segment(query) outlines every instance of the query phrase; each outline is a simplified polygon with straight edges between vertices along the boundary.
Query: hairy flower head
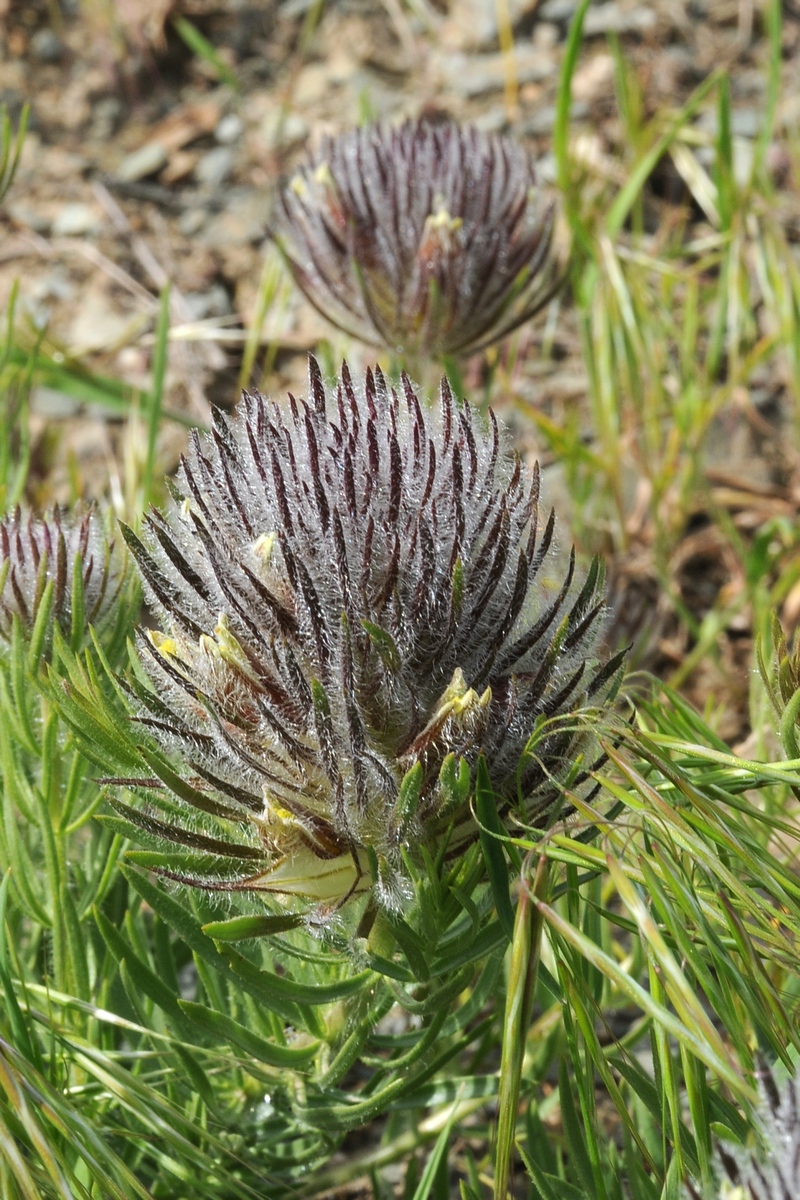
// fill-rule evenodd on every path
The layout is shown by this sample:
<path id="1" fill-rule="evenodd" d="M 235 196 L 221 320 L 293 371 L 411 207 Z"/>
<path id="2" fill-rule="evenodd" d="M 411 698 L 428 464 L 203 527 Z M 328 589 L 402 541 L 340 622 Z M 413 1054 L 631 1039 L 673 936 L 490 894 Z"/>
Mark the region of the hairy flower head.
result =
<path id="1" fill-rule="evenodd" d="M 757 1116 L 757 1131 L 761 1145 L 749 1150 L 717 1143 L 715 1157 L 720 1189 L 714 1193 L 715 1200 L 793 1200 L 800 1195 L 800 1073 L 788 1078 L 780 1088 L 769 1068 L 761 1070 L 761 1102 Z M 695 1188 L 690 1188 L 692 1197 L 699 1200 Z"/>
<path id="2" fill-rule="evenodd" d="M 153 688 L 142 690 L 143 719 L 164 749 L 179 752 L 184 769 L 176 822 L 138 813 L 147 830 L 236 864 L 206 886 L 284 892 L 336 903 L 373 882 L 384 905 L 403 904 L 403 854 L 455 827 L 454 844 L 476 834 L 468 803 L 478 756 L 484 754 L 502 813 L 533 824 L 545 823 L 560 798 L 558 780 L 580 789 L 588 768 L 586 736 L 562 727 L 542 736 L 535 756 L 522 754 L 536 723 L 602 698 L 620 662 L 601 663 L 593 656 L 603 583 L 596 563 L 581 589 L 573 586 L 574 553 L 564 579 L 552 584 L 553 515 L 540 527 L 537 506 L 540 478 L 511 453 L 492 413 L 485 419 L 441 385 L 438 410 L 425 410 L 407 377 L 396 391 L 377 370 L 356 385 L 345 366 L 334 389 L 326 389 L 312 358 L 309 398 L 281 405 L 247 393 L 236 417 L 217 414 L 210 436 L 194 436 L 174 486 L 171 510 L 151 513 L 142 539 L 126 533 L 162 629 L 140 637 L 141 654 Z M 213 821 L 214 837 L 191 825 L 188 803 Z"/>
<path id="3" fill-rule="evenodd" d="M 552 258 L 553 206 L 541 196 L 531 158 L 518 142 L 450 122 L 408 121 L 397 129 L 377 124 L 330 137 L 288 183 L 278 198 L 274 233 L 296 281 L 310 302 L 332 323 L 366 341 L 409 353 L 437 356 L 469 353 L 490 345 L 534 315 L 553 294 L 556 274 Z"/>
<path id="4" fill-rule="evenodd" d="M 10 642 L 15 617 L 25 632 L 32 633 L 39 620 L 45 619 L 51 629 L 54 623 L 77 646 L 84 642 L 89 624 L 101 626 L 113 616 L 125 574 L 122 553 L 107 536 L 101 517 L 93 507 L 83 506 L 72 513 L 54 507 L 46 517 L 38 518 L 18 507 L 0 520 L 0 638 Z"/>

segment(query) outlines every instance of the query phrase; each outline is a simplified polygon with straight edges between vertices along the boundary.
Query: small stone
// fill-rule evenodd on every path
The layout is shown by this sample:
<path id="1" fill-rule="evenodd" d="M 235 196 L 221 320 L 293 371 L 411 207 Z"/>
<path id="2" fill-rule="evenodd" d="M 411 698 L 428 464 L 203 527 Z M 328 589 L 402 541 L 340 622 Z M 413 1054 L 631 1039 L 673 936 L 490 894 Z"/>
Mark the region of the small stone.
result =
<path id="1" fill-rule="evenodd" d="M 601 94 L 608 91 L 613 87 L 614 69 L 614 60 L 611 54 L 599 53 L 589 58 L 575 73 L 572 83 L 572 96 L 586 102 L 592 102 Z"/>
<path id="2" fill-rule="evenodd" d="M 506 83 L 509 67 L 507 58 L 504 54 L 469 55 L 452 55 L 444 64 L 448 85 L 467 98 L 475 98 L 485 94 L 503 90 Z M 551 77 L 557 69 L 553 55 L 532 47 L 518 46 L 514 54 L 514 74 L 519 85 L 541 82 Z"/>
<path id="3" fill-rule="evenodd" d="M 612 0 L 612 2 L 591 6 L 587 11 L 583 29 L 584 35 L 588 37 L 611 33 L 622 34 L 642 32 L 652 28 L 657 22 L 657 14 L 649 8 L 639 7 L 627 10 Z"/>
<path id="4" fill-rule="evenodd" d="M 309 133 L 309 126 L 306 120 L 298 114 L 276 109 L 267 113 L 261 124 L 261 135 L 269 148 L 275 150 L 286 149 L 297 143 L 305 140 Z"/>
<path id="5" fill-rule="evenodd" d="M 74 316 L 65 335 L 65 341 L 76 356 L 116 348 L 126 340 L 130 340 L 134 331 L 138 330 L 138 318 L 125 313 L 115 307 L 110 296 L 108 286 L 103 284 L 82 293 L 80 303 L 74 306 Z"/>
<path id="6" fill-rule="evenodd" d="M 743 108 L 741 109 L 734 109 L 731 115 L 731 131 L 737 137 L 756 139 L 762 131 L 764 120 L 763 114 L 754 108 Z"/>
<path id="7" fill-rule="evenodd" d="M 536 170 L 537 182 L 540 184 L 554 184 L 557 180 L 557 164 L 555 155 L 550 152 L 536 159 Z"/>
<path id="8" fill-rule="evenodd" d="M 31 409 L 35 414 L 53 419 L 61 419 L 75 415 L 80 409 L 80 402 L 73 397 L 61 391 L 44 386 L 33 388 L 30 399 Z"/>
<path id="9" fill-rule="evenodd" d="M 159 176 L 159 181 L 167 186 L 171 186 L 187 178 L 196 168 L 201 156 L 196 150 L 178 150 L 170 155 L 168 163 Z"/>
<path id="10" fill-rule="evenodd" d="M 559 33 L 557 25 L 551 22 L 537 22 L 533 32 L 532 40 L 534 45 L 539 49 L 547 51 L 553 49 L 558 43 L 559 37 Z"/>
<path id="11" fill-rule="evenodd" d="M 35 300 L 47 300 L 52 299 L 63 301 L 72 299 L 75 294 L 75 284 L 64 267 L 58 267 L 31 283 L 31 294 Z"/>
<path id="12" fill-rule="evenodd" d="M 220 187 L 230 175 L 234 164 L 234 152 L 229 146 L 220 146 L 206 153 L 200 160 L 195 168 L 194 174 L 197 180 L 201 185 L 213 189 Z"/>
<path id="13" fill-rule="evenodd" d="M 98 216 L 94 209 L 83 203 L 72 203 L 64 206 L 55 217 L 52 224 L 51 231 L 54 236 L 80 236 L 96 231 L 99 225 Z"/>
<path id="14" fill-rule="evenodd" d="M 483 133 L 491 134 L 503 132 L 508 127 L 508 119 L 507 115 L 502 107 L 495 107 L 478 115 L 472 123 Z"/>
<path id="15" fill-rule="evenodd" d="M 106 140 L 113 135 L 123 114 L 123 106 L 121 100 L 115 96 L 109 96 L 99 99 L 92 107 L 92 136 L 100 140 Z"/>
<path id="16" fill-rule="evenodd" d="M 791 172 L 792 162 L 785 146 L 776 142 L 771 142 L 766 150 L 765 161 L 766 168 L 774 182 L 779 186 L 785 186 Z"/>
<path id="17" fill-rule="evenodd" d="M 298 108 L 305 108 L 319 102 L 329 93 L 331 82 L 326 62 L 308 63 L 308 64 L 300 70 L 296 78 L 292 96 L 293 104 Z"/>
<path id="18" fill-rule="evenodd" d="M 735 136 L 732 140 L 733 173 L 735 181 L 740 188 L 745 188 L 749 183 L 752 175 L 755 153 L 753 141 L 748 138 Z"/>
<path id="19" fill-rule="evenodd" d="M 181 234 L 186 237 L 190 237 L 197 233 L 203 226 L 206 222 L 208 214 L 203 208 L 190 208 L 181 214 L 178 223 L 178 227 Z"/>
<path id="20" fill-rule="evenodd" d="M 214 217 L 203 231 L 202 239 L 204 243 L 216 247 L 246 246 L 259 243 L 264 239 L 269 208 L 269 199 L 261 189 L 248 189 L 234 189 L 225 209 Z"/>
<path id="21" fill-rule="evenodd" d="M 229 113 L 221 119 L 214 132 L 215 139 L 222 145 L 229 145 L 235 143 L 240 138 L 244 128 L 244 124 L 241 118 L 235 113 Z"/>
<path id="22" fill-rule="evenodd" d="M 556 114 L 555 106 L 544 106 L 523 120 L 518 127 L 518 132 L 524 135 L 552 135 L 555 126 Z M 584 102 L 575 100 L 571 105 L 571 116 L 573 121 L 583 120 L 589 114 L 589 106 Z"/>
<path id="23" fill-rule="evenodd" d="M 65 52 L 64 42 L 51 30 L 47 28 L 41 28 L 30 38 L 30 50 L 34 58 L 43 63 L 54 63 L 60 61 Z"/>
<path id="24" fill-rule="evenodd" d="M 117 169 L 116 175 L 118 180 L 125 182 L 135 182 L 158 172 L 166 164 L 167 156 L 164 147 L 157 142 L 151 142 L 125 157 Z"/>
<path id="25" fill-rule="evenodd" d="M 543 21 L 550 21 L 558 23 L 569 20 L 574 14 L 578 6 L 578 0 L 548 0 L 539 8 L 538 15 L 539 19 Z"/>
<path id="26" fill-rule="evenodd" d="M 190 320 L 199 321 L 210 318 L 228 316 L 232 311 L 230 299 L 225 287 L 221 284 L 217 284 L 205 292 L 186 293 L 183 298 Z"/>
<path id="27" fill-rule="evenodd" d="M 8 214 L 15 223 L 36 233 L 41 234 L 48 233 L 50 226 L 50 219 L 44 213 L 36 211 L 23 201 L 13 200 L 5 206 Z"/>
<path id="28" fill-rule="evenodd" d="M 444 32 L 445 44 L 453 48 L 471 51 L 496 48 L 498 40 L 498 14 L 502 11 L 499 5 L 481 0 L 452 0 L 448 6 L 449 16 Z M 512 27 L 516 27 L 522 20 L 533 15 L 538 7 L 537 0 L 508 0 L 508 14 Z"/>

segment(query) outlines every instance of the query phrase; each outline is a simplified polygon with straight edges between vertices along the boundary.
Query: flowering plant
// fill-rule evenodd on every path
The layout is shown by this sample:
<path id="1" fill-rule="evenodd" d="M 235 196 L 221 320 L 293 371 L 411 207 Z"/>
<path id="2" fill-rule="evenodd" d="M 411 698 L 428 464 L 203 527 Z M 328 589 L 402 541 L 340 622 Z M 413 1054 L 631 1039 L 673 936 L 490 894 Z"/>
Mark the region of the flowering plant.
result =
<path id="1" fill-rule="evenodd" d="M 327 391 L 312 358 L 308 400 L 289 399 L 288 410 L 255 394 L 232 420 L 218 413 L 210 436 L 195 436 L 181 467 L 168 514 L 151 512 L 143 537 L 125 532 L 161 628 L 140 634 L 139 647 L 148 682 L 137 687 L 139 720 L 178 766 L 142 781 L 145 810 L 118 805 L 126 818 L 152 835 L 192 849 L 191 870 L 177 857 L 159 869 L 184 882 L 215 890 L 279 893 L 339 908 L 354 894 L 369 890 L 379 908 L 402 912 L 410 898 L 408 858 L 418 846 L 448 844 L 451 853 L 478 835 L 470 804 L 481 754 L 490 775 L 500 816 L 539 827 L 565 806 L 566 789 L 588 790 L 595 748 L 591 736 L 558 716 L 603 699 L 619 673 L 621 655 L 603 663 L 595 649 L 603 603 L 601 567 L 594 563 L 582 587 L 574 587 L 574 552 L 561 582 L 554 586 L 553 514 L 541 528 L 538 518 L 539 477 L 509 451 L 493 413 L 486 421 L 441 384 L 438 414 L 427 413 L 405 375 L 398 391 L 376 370 L 356 385 L 345 365 L 334 389 Z M 534 754 L 527 745 L 536 725 L 541 727 Z"/>
<path id="2" fill-rule="evenodd" d="M 102 626 L 118 623 L 129 611 L 120 601 L 126 577 L 124 549 L 107 536 L 101 516 L 93 507 L 84 506 L 71 513 L 62 512 L 56 505 L 47 516 L 40 518 L 18 507 L 0 520 L 0 640 L 10 644 L 15 619 L 27 635 L 44 644 L 49 641 L 54 624 L 78 648 L 87 641 L 89 625 Z"/>
<path id="3" fill-rule="evenodd" d="M 449 122 L 408 121 L 397 129 L 376 124 L 324 139 L 320 148 L 279 193 L 273 233 L 295 280 L 310 302 L 335 325 L 367 342 L 408 354 L 440 356 L 473 353 L 495 342 L 534 315 L 554 293 L 557 275 L 551 250 L 555 212 L 538 187 L 533 163 L 525 149 L 513 140 Z"/>

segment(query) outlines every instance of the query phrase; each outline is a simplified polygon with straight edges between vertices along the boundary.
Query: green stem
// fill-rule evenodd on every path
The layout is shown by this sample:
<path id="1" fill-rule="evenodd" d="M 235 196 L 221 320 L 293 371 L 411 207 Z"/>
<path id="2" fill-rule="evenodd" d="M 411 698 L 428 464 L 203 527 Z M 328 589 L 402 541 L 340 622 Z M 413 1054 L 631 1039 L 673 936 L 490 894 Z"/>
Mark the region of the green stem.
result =
<path id="1" fill-rule="evenodd" d="M 532 887 L 528 884 L 529 857 L 523 869 L 512 942 L 502 1048 L 498 1102 L 498 1119 L 494 1179 L 494 1200 L 507 1200 L 527 1031 L 531 1021 L 543 925 L 543 919 L 534 901 L 546 897 L 549 877 L 548 862 L 543 856 L 539 859 Z"/>
<path id="2" fill-rule="evenodd" d="M 780 726 L 780 738 L 788 758 L 793 760 L 800 757 L 800 748 L 797 737 L 797 723 L 800 716 L 800 688 L 791 697 L 782 715 Z"/>

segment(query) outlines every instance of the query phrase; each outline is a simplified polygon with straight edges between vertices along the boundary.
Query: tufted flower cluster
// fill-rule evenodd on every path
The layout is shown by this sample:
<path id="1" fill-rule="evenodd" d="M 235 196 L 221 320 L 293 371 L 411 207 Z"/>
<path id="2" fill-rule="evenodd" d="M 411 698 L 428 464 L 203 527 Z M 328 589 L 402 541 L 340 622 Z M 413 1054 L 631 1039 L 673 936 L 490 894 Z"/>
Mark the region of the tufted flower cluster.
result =
<path id="1" fill-rule="evenodd" d="M 564 578 L 552 584 L 554 516 L 541 525 L 538 516 L 539 477 L 510 452 L 496 421 L 456 401 L 443 380 L 436 408 L 425 407 L 407 377 L 396 390 L 377 369 L 356 383 L 345 365 L 334 388 L 326 388 L 312 358 L 309 397 L 283 405 L 246 393 L 236 416 L 217 415 L 210 436 L 195 436 L 178 475 L 169 512 L 151 512 L 142 538 L 126 533 L 161 629 L 140 635 L 140 653 L 153 687 L 141 690 L 142 719 L 161 746 L 182 763 L 183 782 L 159 814 L 157 780 L 148 780 L 148 808 L 124 813 L 147 830 L 212 857 L 210 873 L 173 876 L 209 888 L 283 893 L 334 905 L 367 888 L 389 909 L 405 904 L 404 854 L 447 835 L 455 847 L 477 835 L 469 800 L 479 753 L 486 759 L 501 815 L 542 826 L 562 800 L 559 780 L 588 791 L 594 741 L 567 723 L 540 738 L 535 756 L 524 753 L 535 723 L 603 700 L 619 673 L 621 658 L 599 663 L 594 650 L 603 603 L 601 571 L 596 563 L 581 587 L 574 586 L 574 552 Z"/>
<path id="2" fill-rule="evenodd" d="M 42 519 L 18 508 L 0 520 L 0 639 L 10 642 L 15 617 L 25 632 L 31 633 L 42 612 L 50 628 L 56 623 L 68 638 L 82 642 L 90 624 L 101 625 L 114 618 L 125 572 L 121 554 L 109 540 L 99 513 L 92 507 L 85 506 L 70 514 L 56 507 Z"/>
<path id="3" fill-rule="evenodd" d="M 308 299 L 331 323 L 367 342 L 408 354 L 438 357 L 471 353 L 494 343 L 534 315 L 553 296 L 557 273 L 551 251 L 554 220 L 553 205 L 540 194 L 532 161 L 524 148 L 512 139 L 447 122 L 410 121 L 397 128 L 376 124 L 327 138 L 279 195 L 273 231 L 296 282 Z"/>

